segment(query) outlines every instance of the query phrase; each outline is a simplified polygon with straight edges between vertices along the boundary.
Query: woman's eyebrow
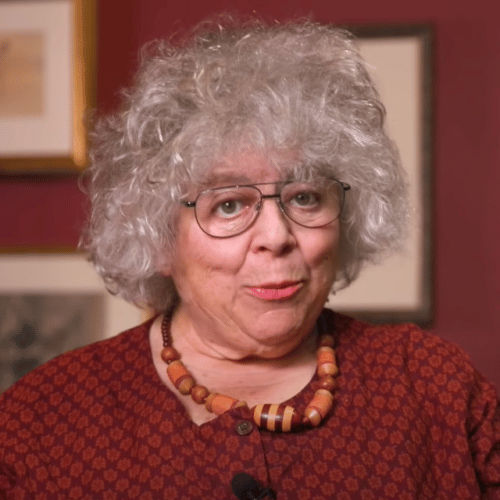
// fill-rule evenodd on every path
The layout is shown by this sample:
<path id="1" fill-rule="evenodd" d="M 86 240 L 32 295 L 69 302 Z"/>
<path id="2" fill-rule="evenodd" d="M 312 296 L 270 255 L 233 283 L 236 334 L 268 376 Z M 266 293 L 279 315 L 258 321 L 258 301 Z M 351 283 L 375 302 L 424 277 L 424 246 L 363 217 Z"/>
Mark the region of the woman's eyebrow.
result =
<path id="1" fill-rule="evenodd" d="M 221 173 L 213 173 L 202 181 L 202 187 L 209 187 L 229 185 L 241 185 L 252 184 L 252 180 L 247 176 L 243 174 Z"/>

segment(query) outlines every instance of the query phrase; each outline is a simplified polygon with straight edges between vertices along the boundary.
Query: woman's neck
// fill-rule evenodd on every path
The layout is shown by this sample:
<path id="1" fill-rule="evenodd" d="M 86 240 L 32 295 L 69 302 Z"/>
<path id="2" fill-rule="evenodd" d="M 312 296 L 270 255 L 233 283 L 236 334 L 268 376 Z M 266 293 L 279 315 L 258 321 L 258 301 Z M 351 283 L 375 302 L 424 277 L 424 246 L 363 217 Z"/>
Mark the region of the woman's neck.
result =
<path id="1" fill-rule="evenodd" d="M 193 376 L 198 384 L 206 386 L 211 392 L 215 391 L 247 402 L 250 407 L 260 403 L 281 403 L 293 397 L 307 385 L 313 376 L 316 368 L 316 338 L 313 334 L 286 356 L 272 359 L 250 358 L 239 360 L 224 359 L 217 355 L 213 355 L 196 341 L 196 337 L 185 336 L 174 320 L 171 333 L 173 346 L 180 353 L 182 362 Z M 150 339 L 155 367 L 162 381 L 178 398 L 185 407 L 193 421 L 199 425 L 216 417 L 206 411 L 203 405 L 198 405 L 188 396 L 181 396 L 173 386 L 166 373 L 166 365 L 161 359 L 160 354 L 163 347 L 160 316 L 151 326 Z"/>
<path id="2" fill-rule="evenodd" d="M 225 362 L 253 359 L 259 360 L 265 366 L 264 360 L 269 359 L 272 367 L 277 360 L 285 358 L 299 347 L 309 335 L 314 326 L 314 322 L 309 325 L 301 325 L 301 329 L 289 328 L 279 336 L 265 335 L 258 329 L 235 320 L 230 313 L 222 318 L 195 305 L 185 305 L 180 303 L 171 316 L 171 332 L 172 342 L 181 350 L 198 358 L 200 356 L 209 360 L 219 359 Z M 266 324 L 266 330 L 272 325 L 275 318 L 271 318 Z"/>

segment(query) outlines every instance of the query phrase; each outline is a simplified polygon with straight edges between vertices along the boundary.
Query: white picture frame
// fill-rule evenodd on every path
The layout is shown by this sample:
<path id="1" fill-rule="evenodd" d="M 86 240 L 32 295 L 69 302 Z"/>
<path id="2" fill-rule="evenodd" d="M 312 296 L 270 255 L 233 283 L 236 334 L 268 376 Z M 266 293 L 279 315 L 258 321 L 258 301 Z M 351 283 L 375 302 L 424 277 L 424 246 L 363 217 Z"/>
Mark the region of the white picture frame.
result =
<path id="1" fill-rule="evenodd" d="M 394 322 L 411 321 L 428 327 L 432 320 L 432 200 L 431 195 L 432 129 L 432 84 L 431 80 L 432 66 L 431 56 L 432 34 L 430 27 L 426 25 L 395 26 L 347 27 L 359 37 L 360 50 L 370 67 L 387 111 L 386 126 L 390 136 L 398 146 L 403 164 L 408 176 L 410 201 L 410 215 L 409 234 L 405 252 L 390 257 L 377 265 L 367 266 L 353 283 L 329 298 L 328 307 L 373 322 Z"/>
<path id="2" fill-rule="evenodd" d="M 94 341 L 111 337 L 125 330 L 137 325 L 146 319 L 146 313 L 118 297 L 112 295 L 106 290 L 101 278 L 82 253 L 64 254 L 50 253 L 52 254 L 0 254 L 0 294 L 4 295 L 23 294 L 62 294 L 66 295 L 77 294 L 93 294 L 102 296 L 103 302 L 103 327 L 101 332 L 95 332 L 89 340 Z"/>

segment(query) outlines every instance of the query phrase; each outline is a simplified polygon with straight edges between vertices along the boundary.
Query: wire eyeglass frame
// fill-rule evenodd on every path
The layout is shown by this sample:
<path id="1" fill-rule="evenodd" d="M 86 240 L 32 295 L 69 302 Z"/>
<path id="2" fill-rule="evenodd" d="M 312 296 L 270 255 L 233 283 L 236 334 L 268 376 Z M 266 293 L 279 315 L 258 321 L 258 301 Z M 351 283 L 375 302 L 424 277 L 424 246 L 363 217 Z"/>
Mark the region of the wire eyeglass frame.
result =
<path id="1" fill-rule="evenodd" d="M 320 224 L 308 224 L 296 220 L 290 213 L 285 200 L 282 199 L 282 192 L 294 185 L 320 185 L 320 183 L 314 184 L 309 182 L 293 181 L 272 182 L 253 184 L 244 184 L 207 189 L 199 193 L 194 201 L 179 201 L 183 206 L 194 209 L 196 221 L 203 232 L 212 237 L 222 239 L 229 238 L 241 234 L 247 230 L 255 223 L 261 210 L 263 200 L 270 199 L 275 199 L 282 213 L 291 221 L 303 227 L 314 228 L 318 228 L 326 226 L 339 218 L 345 203 L 345 193 L 351 189 L 351 186 L 347 183 L 334 178 L 326 178 L 325 181 L 329 181 L 335 184 L 338 188 L 340 197 L 339 202 L 338 213 L 333 217 L 327 221 Z M 232 190 L 237 190 L 243 188 L 249 188 L 257 192 L 259 196 L 251 206 L 256 210 L 242 226 L 230 234 L 221 235 L 212 233 L 201 223 L 197 208 L 200 198 L 210 193 L 224 192 Z M 257 186 L 281 185 L 279 192 L 272 194 L 264 194 Z"/>

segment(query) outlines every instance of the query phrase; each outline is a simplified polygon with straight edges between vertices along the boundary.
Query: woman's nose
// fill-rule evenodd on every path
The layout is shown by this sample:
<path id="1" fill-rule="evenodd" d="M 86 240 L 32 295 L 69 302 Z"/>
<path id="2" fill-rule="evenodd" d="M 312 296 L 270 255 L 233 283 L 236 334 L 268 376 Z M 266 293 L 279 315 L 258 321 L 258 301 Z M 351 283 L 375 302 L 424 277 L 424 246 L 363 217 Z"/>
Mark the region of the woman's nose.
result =
<path id="1" fill-rule="evenodd" d="M 257 218 L 251 230 L 254 232 L 253 241 L 253 245 L 254 251 L 269 251 L 275 254 L 279 254 L 284 252 L 295 246 L 296 242 L 295 237 L 292 231 L 292 222 L 284 213 L 279 205 L 279 198 L 272 196 L 264 196 L 261 202 L 260 210 Z"/>

